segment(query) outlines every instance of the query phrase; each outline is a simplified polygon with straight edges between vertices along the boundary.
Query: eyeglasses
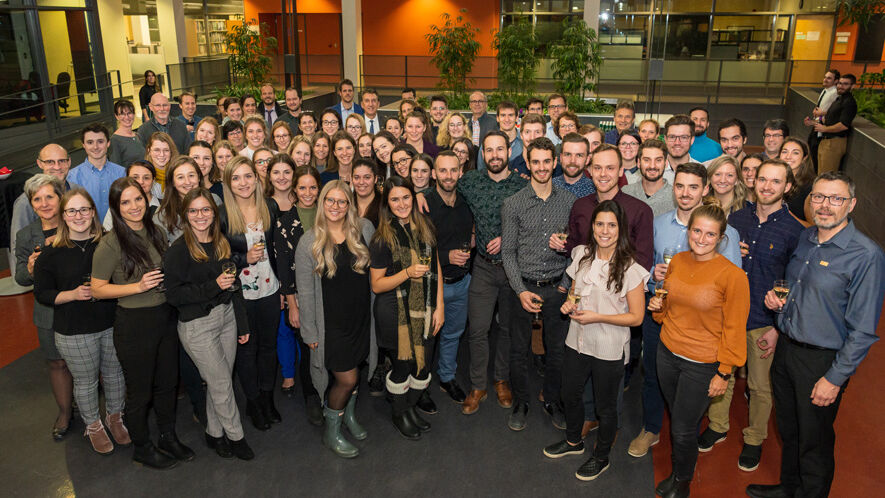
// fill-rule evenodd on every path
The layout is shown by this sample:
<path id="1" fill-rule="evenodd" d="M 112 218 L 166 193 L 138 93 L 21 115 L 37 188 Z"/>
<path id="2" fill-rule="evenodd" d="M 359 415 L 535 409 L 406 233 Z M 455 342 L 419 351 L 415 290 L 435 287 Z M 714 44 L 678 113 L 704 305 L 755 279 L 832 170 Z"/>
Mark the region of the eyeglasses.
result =
<path id="1" fill-rule="evenodd" d="M 119 113 L 116 115 L 122 117 L 134 116 L 134 112 L 124 111 Z"/>
<path id="2" fill-rule="evenodd" d="M 339 124 L 337 120 L 323 120 L 322 123 L 322 125 L 327 126 L 338 126 L 338 124 Z"/>
<path id="3" fill-rule="evenodd" d="M 431 111 L 444 111 L 448 109 L 446 107 L 434 106 L 436 107 L 431 107 Z"/>
<path id="4" fill-rule="evenodd" d="M 284 134 L 280 134 L 274 135 L 274 138 L 277 139 L 290 138 L 290 135 L 287 133 L 282 133 Z"/>
<path id="5" fill-rule="evenodd" d="M 411 161 L 411 157 L 406 157 L 393 161 L 394 165 L 399 166 L 405 165 L 407 163 Z"/>
<path id="6" fill-rule="evenodd" d="M 76 208 L 69 208 L 64 210 L 64 214 L 70 218 L 74 218 L 78 214 L 83 217 L 87 217 L 92 214 L 93 208 L 91 207 L 83 207 L 78 209 Z"/>
<path id="7" fill-rule="evenodd" d="M 56 160 L 52 159 L 47 160 L 39 159 L 38 157 L 38 161 L 47 165 L 52 166 L 61 165 L 65 165 L 70 163 L 70 159 L 68 158 L 60 159 Z"/>
<path id="8" fill-rule="evenodd" d="M 548 104 L 548 109 L 562 109 L 566 108 L 566 105 L 564 104 L 550 104 L 549 106 Z"/>
<path id="9" fill-rule="evenodd" d="M 188 216 L 194 216 L 201 215 L 205 217 L 211 215 L 213 212 L 212 208 L 207 206 L 208 207 L 203 207 L 198 209 L 196 208 L 188 208 L 186 212 Z"/>
<path id="10" fill-rule="evenodd" d="M 829 196 L 817 193 L 812 193 L 810 196 L 810 202 L 817 204 L 822 204 L 824 200 L 828 200 L 830 205 L 836 207 L 842 206 L 845 201 L 852 197 L 848 197 L 832 195 Z"/>
<path id="11" fill-rule="evenodd" d="M 631 143 L 623 142 L 619 144 L 619 147 L 634 148 L 639 146 L 639 144 L 637 143 Z"/>
<path id="12" fill-rule="evenodd" d="M 778 138 L 782 138 L 784 137 L 783 133 L 780 133 L 776 134 L 764 134 L 763 137 L 765 139 Z"/>
<path id="13" fill-rule="evenodd" d="M 487 100 L 483 99 L 481 100 L 469 100 L 470 104 L 482 104 L 487 102 Z"/>
<path id="14" fill-rule="evenodd" d="M 354 124 L 356 125 L 347 125 L 347 127 L 346 127 L 348 131 L 359 131 L 363 128 L 358 124 Z"/>
<path id="15" fill-rule="evenodd" d="M 349 201 L 345 199 L 335 199 L 328 197 L 324 201 L 325 205 L 329 207 L 337 206 L 337 207 L 341 208 L 348 207 Z"/>
<path id="16" fill-rule="evenodd" d="M 672 135 L 667 135 L 666 138 L 668 141 L 672 141 L 687 142 L 691 139 L 690 135 L 678 135 L 680 136 Z"/>
<path id="17" fill-rule="evenodd" d="M 272 159 L 273 158 L 268 158 L 266 159 L 258 159 L 254 161 L 254 164 L 257 165 L 265 165 L 269 164 Z"/>

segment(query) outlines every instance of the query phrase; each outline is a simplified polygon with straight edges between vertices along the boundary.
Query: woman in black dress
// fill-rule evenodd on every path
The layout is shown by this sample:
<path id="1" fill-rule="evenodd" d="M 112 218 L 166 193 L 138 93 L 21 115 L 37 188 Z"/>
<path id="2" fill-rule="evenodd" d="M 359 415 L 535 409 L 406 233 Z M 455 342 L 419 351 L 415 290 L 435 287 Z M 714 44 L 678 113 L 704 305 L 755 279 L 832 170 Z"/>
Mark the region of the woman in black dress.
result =
<path id="1" fill-rule="evenodd" d="M 149 104 L 152 96 L 160 91 L 160 86 L 155 73 L 151 70 L 146 70 L 144 73 L 145 84 L 139 89 L 139 102 L 142 113 L 142 122 L 147 122 L 152 117 L 149 108 Z"/>
<path id="2" fill-rule="evenodd" d="M 417 210 L 414 189 L 407 179 L 392 177 L 385 182 L 378 228 L 370 245 L 372 290 L 377 295 L 374 310 L 380 346 L 395 351 L 392 369 L 387 378 L 387 389 L 393 397 L 393 423 L 404 437 L 415 440 L 431 426 L 417 414 L 414 408 L 431 382 L 430 368 L 425 361 L 425 343 L 438 333 L 444 321 L 443 285 L 432 224 Z"/>
<path id="3" fill-rule="evenodd" d="M 371 239 L 373 229 L 369 222 L 359 218 L 349 186 L 344 181 L 334 180 L 326 184 L 320 195 L 320 206 L 313 229 L 302 236 L 295 254 L 297 284 L 302 336 L 311 350 L 311 375 L 317 392 L 325 394 L 330 370 L 335 380 L 328 392 L 324 414 L 326 425 L 323 443 L 340 457 L 355 458 L 360 451 L 341 434 L 342 420 L 355 440 L 364 440 L 367 436 L 366 430 L 360 426 L 355 417 L 356 389 L 359 377 L 358 367 L 368 356 L 370 369 L 374 368 L 375 356 L 373 343 L 370 282 L 367 270 L 370 259 L 366 241 Z"/>

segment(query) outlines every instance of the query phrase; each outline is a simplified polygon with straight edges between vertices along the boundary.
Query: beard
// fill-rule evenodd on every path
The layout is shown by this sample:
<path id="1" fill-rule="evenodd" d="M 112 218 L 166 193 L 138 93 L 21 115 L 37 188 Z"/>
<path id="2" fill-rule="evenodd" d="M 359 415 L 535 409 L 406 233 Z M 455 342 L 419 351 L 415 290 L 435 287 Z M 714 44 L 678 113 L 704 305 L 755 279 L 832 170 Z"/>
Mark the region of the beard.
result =
<path id="1" fill-rule="evenodd" d="M 496 164 L 488 163 L 487 161 L 486 166 L 491 173 L 495 174 L 499 173 L 509 166 L 507 160 L 502 160 L 498 163 L 496 160 Z"/>

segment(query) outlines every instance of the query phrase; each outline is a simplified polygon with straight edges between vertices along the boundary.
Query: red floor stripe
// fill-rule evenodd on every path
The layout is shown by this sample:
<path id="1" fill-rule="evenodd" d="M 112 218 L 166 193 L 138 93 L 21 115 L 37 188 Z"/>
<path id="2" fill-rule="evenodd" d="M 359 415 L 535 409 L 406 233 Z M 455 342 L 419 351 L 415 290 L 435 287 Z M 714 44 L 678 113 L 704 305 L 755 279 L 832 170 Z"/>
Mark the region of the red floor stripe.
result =
<path id="1" fill-rule="evenodd" d="M 38 347 L 37 333 L 33 321 L 33 293 L 27 293 L 22 295 L 12 296 L 0 296 L 0 310 L 2 310 L 3 331 L 0 335 L 0 369 Z M 0 271 L 0 279 L 10 275 L 8 270 Z"/>

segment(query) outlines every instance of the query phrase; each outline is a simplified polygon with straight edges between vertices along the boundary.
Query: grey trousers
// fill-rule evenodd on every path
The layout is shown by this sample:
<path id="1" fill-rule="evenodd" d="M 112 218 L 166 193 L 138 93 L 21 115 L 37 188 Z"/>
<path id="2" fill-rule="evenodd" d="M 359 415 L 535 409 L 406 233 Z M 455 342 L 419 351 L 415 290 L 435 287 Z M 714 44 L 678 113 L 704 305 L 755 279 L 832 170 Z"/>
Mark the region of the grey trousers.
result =
<path id="1" fill-rule="evenodd" d="M 498 308 L 499 327 L 494 364 L 495 381 L 509 381 L 510 373 L 510 318 L 512 314 L 513 293 L 502 265 L 495 265 L 478 256 L 474 261 L 472 276 L 468 293 L 468 320 L 469 324 L 468 339 L 470 357 L 469 374 L 473 390 L 486 390 L 488 379 L 489 343 L 489 333 L 495 314 L 496 303 Z"/>
<path id="2" fill-rule="evenodd" d="M 178 322 L 178 331 L 181 344 L 194 362 L 207 385 L 207 394 L 206 410 L 207 422 L 206 433 L 215 438 L 225 435 L 232 441 L 242 440 L 244 434 L 234 394 L 232 374 L 237 348 L 237 327 L 232 304 L 225 304 L 214 307 L 207 316 L 186 322 Z"/>
<path id="3" fill-rule="evenodd" d="M 101 375 L 107 415 L 123 411 L 125 399 L 125 383 L 122 369 L 118 360 L 113 339 L 113 328 L 104 331 L 86 334 L 70 335 L 55 334 L 55 346 L 65 361 L 73 379 L 73 393 L 78 405 L 81 417 L 87 426 L 100 419 L 99 404 L 99 374 Z"/>

